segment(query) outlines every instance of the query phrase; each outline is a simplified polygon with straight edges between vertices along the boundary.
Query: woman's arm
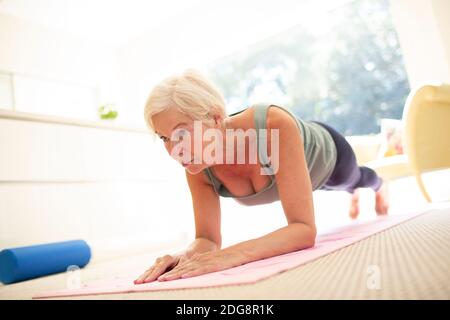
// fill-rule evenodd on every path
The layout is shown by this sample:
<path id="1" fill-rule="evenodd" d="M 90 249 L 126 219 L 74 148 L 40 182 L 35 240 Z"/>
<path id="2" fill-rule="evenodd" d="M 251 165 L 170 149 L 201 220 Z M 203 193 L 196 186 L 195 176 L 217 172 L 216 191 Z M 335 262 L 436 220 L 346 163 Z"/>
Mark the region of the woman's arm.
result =
<path id="1" fill-rule="evenodd" d="M 218 251 L 208 252 L 194 257 L 163 276 L 158 280 L 170 280 L 182 277 L 188 277 L 221 270 L 253 261 L 303 249 L 313 246 L 315 242 L 316 230 L 314 219 L 314 209 L 311 183 L 304 153 L 303 142 L 297 123 L 290 115 L 280 108 L 270 107 L 268 112 L 267 123 L 267 129 L 279 129 L 279 154 L 278 159 L 279 163 L 274 164 L 278 157 L 271 156 L 271 161 L 278 170 L 275 174 L 279 195 L 288 225 L 259 238 L 245 241 Z M 269 151 L 271 149 L 270 130 L 268 130 Z"/>
<path id="2" fill-rule="evenodd" d="M 189 258 L 194 255 L 211 251 L 220 250 L 221 246 L 221 236 L 220 227 L 221 223 L 220 200 L 218 196 L 215 192 L 212 186 L 208 184 L 203 172 L 193 175 L 186 171 L 186 177 L 191 194 L 194 214 L 195 226 L 195 240 L 190 244 L 188 248 L 176 254 L 179 255 L 183 255 Z"/>
<path id="3" fill-rule="evenodd" d="M 205 239 L 216 244 L 217 248 L 220 249 L 222 240 L 221 235 L 221 215 L 220 200 L 218 196 L 211 185 L 207 183 L 206 177 L 203 172 L 193 175 L 186 171 L 186 177 L 191 194 L 194 215 L 195 227 L 195 240 L 190 250 L 196 250 L 197 246 L 195 243 L 198 242 L 197 239 Z"/>
<path id="4" fill-rule="evenodd" d="M 223 249 L 224 256 L 232 257 L 230 258 L 235 261 L 235 265 L 239 265 L 279 255 L 304 249 L 314 246 L 315 238 L 315 230 L 306 224 L 300 223 L 291 223 L 289 225 L 272 232 L 259 238 L 245 241 Z"/>
<path id="5" fill-rule="evenodd" d="M 279 129 L 279 163 L 273 166 L 278 169 L 275 175 L 281 202 L 288 225 L 265 236 L 240 243 L 224 249 L 228 254 L 239 256 L 239 262 L 244 263 L 307 248 L 313 246 L 315 242 L 316 232 L 311 181 L 304 153 L 303 142 L 297 123 L 287 112 L 273 105 L 268 109 L 267 122 L 267 139 L 270 151 L 272 145 L 270 129 Z M 278 158 L 271 156 L 272 164 Z"/>
<path id="6" fill-rule="evenodd" d="M 220 201 L 212 186 L 208 184 L 203 172 L 193 176 L 186 171 L 186 177 L 191 193 L 193 202 L 196 236 L 195 240 L 190 244 L 188 248 L 172 255 L 166 255 L 157 259 L 152 267 L 143 273 L 134 283 L 138 284 L 153 281 L 157 278 L 166 273 L 167 270 L 171 270 L 186 261 L 199 255 L 220 250 L 221 244 L 220 221 Z"/>

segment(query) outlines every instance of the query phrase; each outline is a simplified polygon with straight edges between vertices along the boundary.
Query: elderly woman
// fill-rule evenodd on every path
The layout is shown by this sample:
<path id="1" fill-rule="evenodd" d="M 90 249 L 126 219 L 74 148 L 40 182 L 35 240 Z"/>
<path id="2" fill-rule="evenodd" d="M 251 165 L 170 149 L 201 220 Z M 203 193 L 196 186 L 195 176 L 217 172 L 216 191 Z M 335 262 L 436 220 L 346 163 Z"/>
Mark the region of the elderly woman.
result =
<path id="1" fill-rule="evenodd" d="M 192 196 L 196 236 L 192 244 L 184 251 L 158 258 L 151 267 L 135 280 L 135 284 L 184 278 L 222 270 L 257 260 L 308 248 L 314 246 L 316 234 L 313 200 L 313 190 L 344 190 L 352 194 L 350 216 L 355 219 L 359 213 L 358 200 L 358 188 L 372 188 L 375 192 L 377 214 L 387 214 L 388 204 L 386 183 L 371 169 L 357 165 L 353 150 L 344 137 L 331 127 L 323 123 L 299 119 L 289 110 L 281 106 L 267 103 L 259 103 L 227 116 L 223 97 L 215 87 L 199 73 L 193 70 L 188 70 L 181 74 L 165 79 L 152 90 L 145 106 L 145 119 L 150 129 L 162 139 L 166 149 L 173 158 L 185 167 L 186 177 Z M 246 241 L 221 249 L 220 212 L 220 196 L 233 198 L 243 205 L 259 205 L 280 200 L 287 220 L 286 226 L 259 238 Z M 203 132 L 213 130 L 214 143 Z M 245 132 L 244 141 L 249 143 L 233 143 Z"/>

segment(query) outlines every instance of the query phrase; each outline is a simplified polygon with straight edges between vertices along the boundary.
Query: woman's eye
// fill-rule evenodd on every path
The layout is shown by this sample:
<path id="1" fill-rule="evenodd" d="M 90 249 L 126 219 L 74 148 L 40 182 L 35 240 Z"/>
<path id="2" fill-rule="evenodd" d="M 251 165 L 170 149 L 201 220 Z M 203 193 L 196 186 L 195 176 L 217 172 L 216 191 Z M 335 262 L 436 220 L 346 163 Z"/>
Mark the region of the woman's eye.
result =
<path id="1" fill-rule="evenodd" d="M 176 133 L 175 138 L 175 139 L 179 141 L 183 141 L 184 138 L 187 134 L 188 133 L 187 130 L 180 130 Z"/>

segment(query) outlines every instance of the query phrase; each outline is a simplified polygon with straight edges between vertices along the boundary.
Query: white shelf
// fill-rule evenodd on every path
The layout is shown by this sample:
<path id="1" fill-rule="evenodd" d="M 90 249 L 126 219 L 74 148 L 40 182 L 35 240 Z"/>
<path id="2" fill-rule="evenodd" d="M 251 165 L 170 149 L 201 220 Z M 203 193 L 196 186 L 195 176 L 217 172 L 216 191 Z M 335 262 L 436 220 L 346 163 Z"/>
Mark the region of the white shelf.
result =
<path id="1" fill-rule="evenodd" d="M 117 124 L 112 122 L 109 123 L 107 122 L 112 120 L 94 121 L 70 118 L 66 118 L 57 116 L 45 115 L 23 112 L 8 110 L 0 110 L 0 119 L 9 119 L 27 121 L 47 123 L 59 124 L 75 126 L 82 127 L 86 127 L 110 130 L 125 131 L 131 132 L 146 133 L 150 132 L 144 127 Z"/>

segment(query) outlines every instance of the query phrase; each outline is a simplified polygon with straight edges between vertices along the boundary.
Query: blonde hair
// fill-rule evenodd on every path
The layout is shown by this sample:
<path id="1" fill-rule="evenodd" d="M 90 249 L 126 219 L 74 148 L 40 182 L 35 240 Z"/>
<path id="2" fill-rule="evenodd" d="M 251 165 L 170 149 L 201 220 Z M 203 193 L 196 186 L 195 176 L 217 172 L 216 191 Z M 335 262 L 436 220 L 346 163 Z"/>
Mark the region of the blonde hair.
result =
<path id="1" fill-rule="evenodd" d="M 173 75 L 165 79 L 156 85 L 152 90 L 145 105 L 144 114 L 145 120 L 152 133 L 156 133 L 151 117 L 172 107 L 178 108 L 177 110 L 195 120 L 201 120 L 210 123 L 213 121 L 210 114 L 219 114 L 224 118 L 226 113 L 225 108 L 225 102 L 222 95 L 213 84 L 200 73 L 193 69 L 187 69 L 181 74 Z"/>

